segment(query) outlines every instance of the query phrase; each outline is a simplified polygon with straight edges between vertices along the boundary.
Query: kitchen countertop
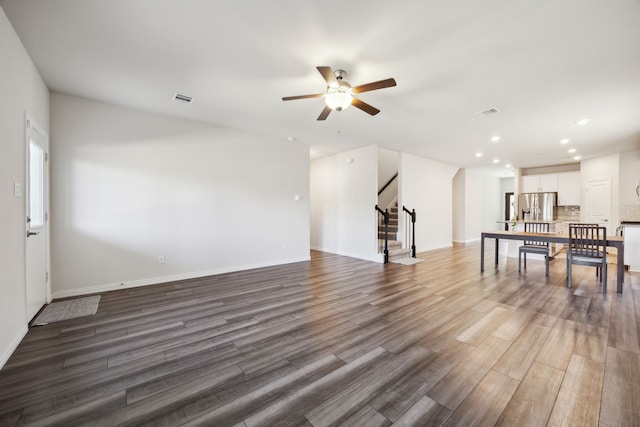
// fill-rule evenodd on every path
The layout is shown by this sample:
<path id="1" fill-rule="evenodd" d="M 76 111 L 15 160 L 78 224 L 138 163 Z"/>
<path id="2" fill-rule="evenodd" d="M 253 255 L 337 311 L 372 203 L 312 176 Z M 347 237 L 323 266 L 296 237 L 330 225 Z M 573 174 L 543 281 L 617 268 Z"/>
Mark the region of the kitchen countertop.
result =
<path id="1" fill-rule="evenodd" d="M 518 224 L 524 224 L 525 222 L 534 223 L 543 223 L 556 224 L 566 222 L 575 222 L 578 220 L 569 220 L 557 219 L 555 220 L 547 221 L 525 220 L 516 220 L 515 223 Z M 495 222 L 497 223 L 508 224 L 513 224 L 514 222 L 515 221 L 505 220 L 499 220 Z"/>

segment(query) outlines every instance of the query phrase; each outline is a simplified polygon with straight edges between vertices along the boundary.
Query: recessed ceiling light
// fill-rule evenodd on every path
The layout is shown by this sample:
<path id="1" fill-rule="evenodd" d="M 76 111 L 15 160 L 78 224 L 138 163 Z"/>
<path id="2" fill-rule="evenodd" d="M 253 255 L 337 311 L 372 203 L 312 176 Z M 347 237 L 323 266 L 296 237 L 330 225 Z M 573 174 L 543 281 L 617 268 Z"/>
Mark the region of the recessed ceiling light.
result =
<path id="1" fill-rule="evenodd" d="M 574 156 L 573 160 L 574 159 L 575 160 L 579 160 L 582 158 L 579 156 Z"/>
<path id="2" fill-rule="evenodd" d="M 493 160 L 493 163 L 496 164 L 500 162 L 500 160 L 496 158 L 496 159 Z"/>
<path id="3" fill-rule="evenodd" d="M 577 150 L 574 148 L 572 148 L 568 150 L 568 153 L 575 153 Z"/>
<path id="4" fill-rule="evenodd" d="M 493 136 L 491 139 L 491 141 L 495 143 L 496 142 L 500 141 L 501 137 L 496 135 L 497 136 Z"/>
<path id="5" fill-rule="evenodd" d="M 590 121 L 590 119 L 585 118 L 583 119 L 582 119 L 575 121 L 575 124 L 578 126 L 583 126 L 589 123 Z"/>
<path id="6" fill-rule="evenodd" d="M 479 158 L 483 156 L 483 153 L 479 152 L 478 151 L 475 155 L 476 158 Z"/>
<path id="7" fill-rule="evenodd" d="M 290 137 L 287 137 L 287 140 L 291 142 L 296 141 L 296 138 L 292 136 L 288 136 Z"/>
<path id="8" fill-rule="evenodd" d="M 505 168 L 511 168 L 511 164 L 507 164 L 506 163 Z"/>
<path id="9" fill-rule="evenodd" d="M 570 142 L 570 139 L 568 138 L 564 138 L 560 140 L 561 145 L 562 144 L 566 144 Z"/>

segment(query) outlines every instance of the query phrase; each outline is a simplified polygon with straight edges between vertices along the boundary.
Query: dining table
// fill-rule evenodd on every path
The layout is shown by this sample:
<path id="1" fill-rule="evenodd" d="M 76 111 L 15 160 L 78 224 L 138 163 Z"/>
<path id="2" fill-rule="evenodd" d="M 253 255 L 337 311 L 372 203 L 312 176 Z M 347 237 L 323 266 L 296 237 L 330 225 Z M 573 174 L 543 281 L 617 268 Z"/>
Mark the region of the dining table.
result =
<path id="1" fill-rule="evenodd" d="M 513 231 L 486 231 L 481 233 L 481 250 L 480 261 L 481 272 L 484 272 L 485 252 L 485 239 L 495 239 L 495 265 L 498 266 L 499 252 L 499 240 L 518 240 L 537 241 L 547 243 L 557 243 L 569 245 L 569 234 L 553 232 L 535 232 Z M 621 294 L 623 290 L 624 274 L 624 240 L 622 236 L 606 236 L 606 246 L 616 248 L 617 252 L 617 261 L 616 276 L 617 292 Z"/>

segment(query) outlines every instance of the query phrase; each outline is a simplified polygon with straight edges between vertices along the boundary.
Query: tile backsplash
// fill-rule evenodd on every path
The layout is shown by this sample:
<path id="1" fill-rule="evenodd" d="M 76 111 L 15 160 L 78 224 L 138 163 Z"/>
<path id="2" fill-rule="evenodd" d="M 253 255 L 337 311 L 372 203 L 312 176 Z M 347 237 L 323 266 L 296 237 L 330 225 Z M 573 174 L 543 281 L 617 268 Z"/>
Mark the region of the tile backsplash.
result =
<path id="1" fill-rule="evenodd" d="M 580 220 L 580 206 L 558 206 L 556 212 L 558 220 L 576 220 L 576 221 Z"/>

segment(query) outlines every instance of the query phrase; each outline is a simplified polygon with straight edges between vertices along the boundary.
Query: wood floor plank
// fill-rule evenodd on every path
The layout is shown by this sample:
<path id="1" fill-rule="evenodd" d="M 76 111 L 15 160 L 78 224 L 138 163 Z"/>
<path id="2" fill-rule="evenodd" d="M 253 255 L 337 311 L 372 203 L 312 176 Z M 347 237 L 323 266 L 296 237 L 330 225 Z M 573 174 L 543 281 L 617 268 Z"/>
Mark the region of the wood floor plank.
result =
<path id="1" fill-rule="evenodd" d="M 247 427 L 268 426 L 280 423 L 288 423 L 290 419 L 296 420 L 304 418 L 305 413 L 324 401 L 338 388 L 344 387 L 350 382 L 367 374 L 367 368 L 378 363 L 387 352 L 379 346 L 365 355 L 336 369 L 324 377 L 288 395 L 244 420 Z"/>
<path id="2" fill-rule="evenodd" d="M 422 360 L 422 362 L 413 369 L 408 371 L 394 383 L 389 384 L 386 389 L 369 403 L 391 421 L 396 421 L 416 402 L 421 399 L 424 395 L 473 350 L 473 346 L 454 340 L 440 352 L 432 352 Z"/>
<path id="3" fill-rule="evenodd" d="M 555 403 L 548 422 L 548 426 L 593 425 L 597 425 L 599 420 L 600 405 L 604 372 L 604 364 L 581 356 L 573 355 L 567 369 Z"/>
<path id="4" fill-rule="evenodd" d="M 459 363 L 437 384 L 426 395 L 444 406 L 452 410 L 456 410 L 459 405 L 482 379 L 507 349 L 510 343 L 495 337 L 489 336 L 464 359 Z"/>
<path id="5" fill-rule="evenodd" d="M 631 352 L 640 353 L 640 345 L 638 335 L 638 326 L 636 322 L 636 313 L 633 298 L 633 293 L 629 292 L 621 295 L 616 295 L 612 298 L 611 321 L 608 333 L 609 338 L 608 345 L 617 349 Z"/>
<path id="6" fill-rule="evenodd" d="M 574 354 L 592 359 L 592 360 L 604 363 L 607 349 L 608 336 L 607 331 L 605 328 L 598 327 L 588 323 L 582 323 L 584 324 L 579 324 L 576 333 L 576 341 L 574 350 Z"/>
<path id="7" fill-rule="evenodd" d="M 408 427 L 419 426 L 423 427 L 430 426 L 441 426 L 450 416 L 452 412 L 448 409 L 426 396 L 424 396 L 404 413 L 397 421 L 392 424 L 393 427 Z"/>
<path id="8" fill-rule="evenodd" d="M 565 370 L 570 362 L 576 342 L 576 338 L 578 331 L 578 327 L 575 322 L 563 319 L 559 319 L 551 331 L 536 359 L 538 361 L 561 370 Z"/>
<path id="9" fill-rule="evenodd" d="M 546 327 L 531 323 L 518 337 L 493 367 L 493 369 L 508 376 L 517 380 L 522 380 L 532 364 L 547 339 L 551 329 Z"/>
<path id="10" fill-rule="evenodd" d="M 489 427 L 495 425 L 501 414 L 519 385 L 519 381 L 497 372 L 491 369 L 487 374 L 447 420 L 444 426 L 485 426 Z"/>
<path id="11" fill-rule="evenodd" d="M 359 410 L 344 420 L 341 424 L 352 427 L 386 427 L 391 425 L 391 422 L 374 409 L 368 405 L 365 405 Z"/>
<path id="12" fill-rule="evenodd" d="M 640 420 L 640 378 L 640 354 L 620 350 L 608 346 L 605 366 L 604 381 L 602 392 L 602 405 L 600 417 L 600 421 L 603 425 L 612 426 L 630 426 L 637 425 Z"/>
<path id="13" fill-rule="evenodd" d="M 490 311 L 472 325 L 462 332 L 455 338 L 458 340 L 475 346 L 482 342 L 488 335 L 493 333 L 507 319 L 513 314 L 513 311 L 500 307 L 496 307 Z"/>
<path id="14" fill-rule="evenodd" d="M 405 370 L 409 369 L 418 364 L 420 360 L 430 353 L 426 350 L 416 346 L 394 357 L 387 363 L 381 364 L 371 371 L 371 375 L 354 382 L 345 388 L 336 393 L 321 404 L 306 414 L 306 418 L 316 427 L 329 426 L 344 420 L 353 414 L 360 406 L 368 401 L 371 395 L 378 393 L 381 389 L 401 376 Z"/>
<path id="15" fill-rule="evenodd" d="M 549 277 L 544 275 L 544 264 L 531 262 L 525 274 L 518 274 L 517 259 L 506 257 L 506 245 L 502 244 L 498 269 L 478 272 L 479 243 L 467 243 L 418 254 L 429 262 L 408 266 L 377 263 L 311 250 L 311 260 L 103 293 L 96 315 L 32 328 L 0 371 L 0 425 L 69 425 L 78 426 L 147 425 L 172 427 L 187 424 L 248 426 L 271 425 L 315 427 L 322 425 L 539 425 L 582 422 L 603 425 L 640 425 L 637 403 L 640 399 L 640 330 L 640 273 L 625 271 L 624 294 L 617 294 L 612 283 L 604 296 L 591 267 L 574 266 L 575 287 L 566 288 L 564 262 L 552 262 Z M 491 244 L 485 260 L 494 263 Z"/>
<path id="16" fill-rule="evenodd" d="M 517 426 L 528 427 L 545 426 L 550 415 L 563 379 L 564 371 L 560 370 L 538 362 L 534 362 L 495 425 L 504 427 Z"/>

